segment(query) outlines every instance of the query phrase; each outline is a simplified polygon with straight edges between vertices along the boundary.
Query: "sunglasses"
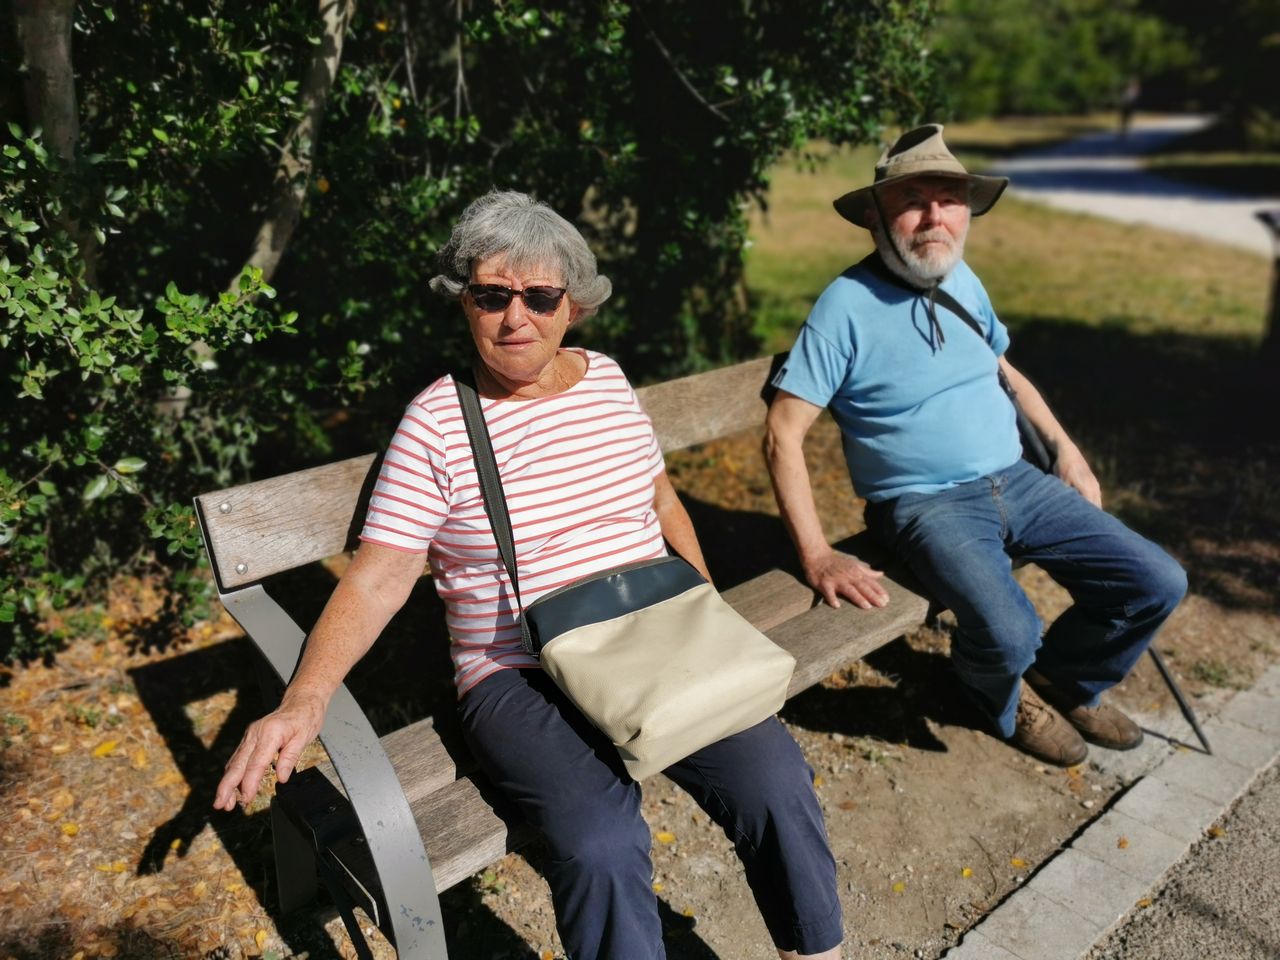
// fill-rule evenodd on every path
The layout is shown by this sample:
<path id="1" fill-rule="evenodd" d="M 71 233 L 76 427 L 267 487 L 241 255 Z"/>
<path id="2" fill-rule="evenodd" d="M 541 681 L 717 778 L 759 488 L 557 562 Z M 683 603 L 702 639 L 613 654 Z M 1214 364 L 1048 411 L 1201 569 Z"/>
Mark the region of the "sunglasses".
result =
<path id="1" fill-rule="evenodd" d="M 549 286 L 529 286 L 518 291 L 506 286 L 490 284 L 471 284 L 466 287 L 473 302 L 481 310 L 487 313 L 505 311 L 515 296 L 520 297 L 526 309 L 532 313 L 544 316 L 554 314 L 566 293 L 566 289 Z"/>

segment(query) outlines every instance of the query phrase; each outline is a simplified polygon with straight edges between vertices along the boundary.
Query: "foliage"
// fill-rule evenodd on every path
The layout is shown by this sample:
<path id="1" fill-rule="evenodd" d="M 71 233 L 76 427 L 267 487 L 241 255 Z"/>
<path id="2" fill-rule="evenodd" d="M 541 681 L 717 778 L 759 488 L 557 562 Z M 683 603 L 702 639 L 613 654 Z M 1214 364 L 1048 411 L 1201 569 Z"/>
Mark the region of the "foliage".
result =
<path id="1" fill-rule="evenodd" d="M 306 105 L 305 68 L 324 41 L 315 8 L 276 0 L 235 0 L 206 6 L 91 0 L 76 6 L 74 50 L 81 134 L 76 158 L 51 157 L 33 120 L 10 101 L 0 100 L 11 121 L 0 169 L 0 319 L 5 415 L 0 427 L 0 607 L 12 655 L 28 655 L 57 642 L 33 627 L 43 616 L 121 568 L 148 567 L 187 584 L 199 547 L 191 494 L 380 445 L 405 401 L 434 375 L 464 359 L 468 345 L 454 306 L 427 297 L 432 258 L 464 203 L 495 185 L 530 191 L 581 224 L 618 293 L 584 333 L 592 345 L 615 352 L 638 378 L 706 365 L 752 348 L 740 287 L 747 202 L 763 198 L 770 162 L 813 135 L 844 143 L 873 140 L 887 122 L 919 120 L 932 104 L 923 42 L 930 0 L 705 2 L 590 0 L 359 4 L 314 145 L 304 213 L 280 270 L 270 277 L 240 268 L 269 201 L 281 146 Z M 5 57 L 0 75 L 14 89 L 24 77 Z M 90 235 L 97 248 L 77 250 L 73 237 Z"/>
<path id="2" fill-rule="evenodd" d="M 944 0 L 937 23 L 934 54 L 953 112 L 962 119 L 1007 114 L 1054 114 L 1079 113 L 1116 104 L 1130 79 L 1146 77 L 1157 71 L 1186 66 L 1191 56 L 1164 20 L 1146 11 L 1139 0 Z"/>
<path id="3" fill-rule="evenodd" d="M 1280 149 L 1280 103 L 1276 95 L 1276 79 L 1280 74 L 1280 5 L 1273 0 L 1232 0 L 1216 5 L 1189 4 L 1175 0 L 1143 0 L 1144 7 L 1179 31 L 1196 55 L 1195 69 L 1163 75 L 1158 80 L 1187 99 L 1223 112 L 1230 133 L 1237 134 L 1240 144 L 1256 150 Z"/>

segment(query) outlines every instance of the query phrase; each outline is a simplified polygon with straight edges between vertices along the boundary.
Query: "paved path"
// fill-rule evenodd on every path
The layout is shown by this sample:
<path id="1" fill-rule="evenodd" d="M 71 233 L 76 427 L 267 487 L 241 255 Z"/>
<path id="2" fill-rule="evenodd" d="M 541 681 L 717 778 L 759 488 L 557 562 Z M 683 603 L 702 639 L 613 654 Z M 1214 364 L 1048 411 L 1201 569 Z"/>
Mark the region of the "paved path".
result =
<path id="1" fill-rule="evenodd" d="M 1280 829 L 1268 813 L 1280 806 L 1280 780 L 1274 768 L 1280 756 L 1280 668 L 1272 667 L 1251 690 L 1236 694 L 1218 715 L 1202 724 L 1215 753 L 1164 747 L 1164 757 L 1019 889 L 965 934 L 960 943 L 945 954 L 946 960 L 1134 960 L 1140 957 L 1164 960 L 1271 960 L 1280 954 L 1280 910 L 1275 899 L 1280 873 Z M 1224 852 L 1217 843 L 1231 837 L 1233 849 Z"/>
<path id="2" fill-rule="evenodd" d="M 1269 231 L 1255 218 L 1259 210 L 1280 208 L 1277 197 L 1242 196 L 1153 174 L 1143 169 L 1139 156 L 1206 125 L 1210 118 L 1179 116 L 1141 120 L 1124 139 L 1114 132 L 1096 134 L 999 161 L 988 172 L 1011 177 L 1010 194 L 1062 209 L 1096 215 L 1127 223 L 1139 223 L 1192 235 L 1270 257 L 1275 254 Z"/>

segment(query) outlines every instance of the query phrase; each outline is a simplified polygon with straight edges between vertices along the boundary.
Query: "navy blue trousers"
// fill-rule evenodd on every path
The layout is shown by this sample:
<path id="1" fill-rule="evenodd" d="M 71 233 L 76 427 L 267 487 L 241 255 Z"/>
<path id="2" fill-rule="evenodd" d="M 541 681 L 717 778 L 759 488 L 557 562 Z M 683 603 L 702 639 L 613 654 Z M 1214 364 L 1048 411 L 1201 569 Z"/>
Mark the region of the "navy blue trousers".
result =
<path id="1" fill-rule="evenodd" d="M 537 669 L 504 669 L 486 678 L 464 696 L 459 707 L 466 739 L 487 776 L 517 804 L 526 818 L 543 833 L 551 852 L 544 872 L 551 889 L 561 939 L 571 960 L 653 960 L 665 957 L 650 856 L 650 834 L 641 814 L 641 786 L 628 776 L 612 743 L 585 719 L 549 677 Z M 691 795 L 734 843 L 750 887 L 776 947 L 806 954 L 822 952 L 842 942 L 842 924 L 834 864 L 809 768 L 793 739 L 775 717 L 701 750 L 663 772 Z"/>

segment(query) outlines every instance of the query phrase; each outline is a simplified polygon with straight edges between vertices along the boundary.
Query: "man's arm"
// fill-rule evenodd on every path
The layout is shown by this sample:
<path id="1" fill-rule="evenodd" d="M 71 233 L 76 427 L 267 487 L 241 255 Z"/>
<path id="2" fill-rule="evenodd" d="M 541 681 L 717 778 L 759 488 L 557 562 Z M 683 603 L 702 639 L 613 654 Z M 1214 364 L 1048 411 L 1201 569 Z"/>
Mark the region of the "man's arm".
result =
<path id="1" fill-rule="evenodd" d="M 364 542 L 340 580 L 307 641 L 302 659 L 277 709 L 250 725 L 229 762 L 215 793 L 214 809 L 233 810 L 238 796 L 246 805 L 255 797 L 265 771 L 277 754 L 276 770 L 279 781 L 287 782 L 303 749 L 318 735 L 331 697 L 355 663 L 366 653 L 396 611 L 402 606 L 424 569 L 425 556 Z"/>
<path id="2" fill-rule="evenodd" d="M 877 581 L 884 575 L 851 556 L 832 550 L 821 527 L 803 454 L 803 439 L 822 408 L 780 389 L 773 401 L 767 417 L 764 451 L 782 518 L 797 549 L 806 579 L 831 607 L 839 607 L 841 595 L 864 609 L 887 605 L 889 595 Z"/>
<path id="3" fill-rule="evenodd" d="M 711 579 L 692 522 L 672 485 L 665 468 L 655 479 L 655 493 L 654 508 L 658 518 L 663 536 L 677 554 L 687 561 L 710 583 Z"/>
<path id="4" fill-rule="evenodd" d="M 1003 355 L 999 360 L 1000 367 L 1016 394 L 1020 405 L 1054 458 L 1054 474 L 1075 489 L 1090 502 L 1100 508 L 1102 504 L 1100 485 L 1080 450 L 1062 427 L 1039 392 L 1029 380 L 1012 366 Z"/>

